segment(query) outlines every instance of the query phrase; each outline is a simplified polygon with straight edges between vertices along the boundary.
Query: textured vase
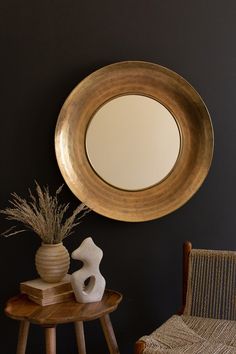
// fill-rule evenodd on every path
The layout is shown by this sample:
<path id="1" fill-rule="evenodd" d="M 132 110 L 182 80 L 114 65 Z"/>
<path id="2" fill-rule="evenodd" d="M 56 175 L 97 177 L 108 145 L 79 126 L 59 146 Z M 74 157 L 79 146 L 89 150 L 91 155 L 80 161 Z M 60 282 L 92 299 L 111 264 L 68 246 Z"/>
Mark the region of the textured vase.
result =
<path id="1" fill-rule="evenodd" d="M 67 250 L 62 243 L 54 244 L 48 244 L 42 243 L 36 253 L 35 258 L 35 263 L 37 271 L 41 278 L 43 280 L 50 283 L 60 282 L 64 278 L 67 273 L 69 269 L 70 262 L 70 258 L 69 254 Z"/>

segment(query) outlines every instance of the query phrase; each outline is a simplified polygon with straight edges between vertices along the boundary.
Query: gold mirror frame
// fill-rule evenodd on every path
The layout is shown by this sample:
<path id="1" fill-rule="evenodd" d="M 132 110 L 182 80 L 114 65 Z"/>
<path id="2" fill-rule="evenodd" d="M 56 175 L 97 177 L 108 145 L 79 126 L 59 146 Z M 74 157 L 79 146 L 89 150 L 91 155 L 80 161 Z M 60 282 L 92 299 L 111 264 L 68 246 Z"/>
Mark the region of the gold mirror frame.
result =
<path id="1" fill-rule="evenodd" d="M 79 199 L 96 212 L 107 217 L 118 220 L 134 222 L 152 220 L 168 214 L 179 208 L 188 201 L 199 188 L 207 175 L 211 163 L 213 152 L 213 130 L 209 113 L 202 99 L 193 87 L 178 74 L 164 67 L 152 63 L 136 61 L 127 61 L 108 65 L 94 72 L 77 85 L 65 102 L 59 114 L 55 134 L 55 147 L 58 164 L 65 181 L 71 190 Z M 174 117 L 179 127 L 181 138 L 181 148 L 177 162 L 167 177 L 159 183 L 144 190 L 128 191 L 111 186 L 99 177 L 91 166 L 87 156 L 85 145 L 86 132 L 90 121 L 99 108 L 107 102 L 117 97 L 130 94 L 141 95 L 154 99 L 166 107 Z"/>

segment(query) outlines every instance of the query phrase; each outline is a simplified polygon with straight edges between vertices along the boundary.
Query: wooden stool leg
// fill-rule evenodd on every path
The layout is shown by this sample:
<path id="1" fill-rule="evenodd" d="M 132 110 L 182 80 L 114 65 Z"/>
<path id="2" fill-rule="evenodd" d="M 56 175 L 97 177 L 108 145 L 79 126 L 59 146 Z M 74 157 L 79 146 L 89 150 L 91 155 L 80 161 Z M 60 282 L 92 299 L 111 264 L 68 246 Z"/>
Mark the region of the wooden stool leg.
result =
<path id="1" fill-rule="evenodd" d="M 45 334 L 46 350 L 46 354 L 56 354 L 56 327 L 48 327 L 46 328 L 45 329 Z"/>
<path id="2" fill-rule="evenodd" d="M 109 350 L 110 354 L 119 354 L 119 351 L 116 339 L 111 322 L 108 314 L 107 314 L 100 318 L 100 320 L 102 327 L 106 340 Z"/>
<path id="3" fill-rule="evenodd" d="M 75 331 L 76 335 L 78 350 L 79 354 L 86 354 L 86 348 L 85 343 L 84 330 L 83 323 L 82 321 L 78 321 L 74 323 L 75 327 Z"/>
<path id="4" fill-rule="evenodd" d="M 21 321 L 20 324 L 18 339 L 17 350 L 17 354 L 25 354 L 27 342 L 29 327 L 29 321 Z"/>

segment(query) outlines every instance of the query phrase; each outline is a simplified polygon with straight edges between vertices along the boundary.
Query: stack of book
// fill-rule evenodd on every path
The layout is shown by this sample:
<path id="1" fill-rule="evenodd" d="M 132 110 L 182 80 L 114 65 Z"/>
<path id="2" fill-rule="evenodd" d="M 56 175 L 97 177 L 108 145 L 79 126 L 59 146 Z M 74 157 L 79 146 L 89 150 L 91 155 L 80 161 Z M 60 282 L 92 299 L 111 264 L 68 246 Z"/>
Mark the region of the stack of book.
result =
<path id="1" fill-rule="evenodd" d="M 20 289 L 21 293 L 27 294 L 30 300 L 42 306 L 44 306 L 64 302 L 69 301 L 74 299 L 74 294 L 71 285 L 70 276 L 68 273 L 65 278 L 61 282 L 55 283 L 46 283 L 40 278 L 20 283 Z"/>

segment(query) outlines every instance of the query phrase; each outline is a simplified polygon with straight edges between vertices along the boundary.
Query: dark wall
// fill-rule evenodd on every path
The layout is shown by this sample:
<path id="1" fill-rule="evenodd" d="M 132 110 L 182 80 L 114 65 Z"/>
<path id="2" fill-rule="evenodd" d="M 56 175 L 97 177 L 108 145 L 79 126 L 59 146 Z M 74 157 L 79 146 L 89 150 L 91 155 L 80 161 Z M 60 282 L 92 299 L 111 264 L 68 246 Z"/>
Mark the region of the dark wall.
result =
<path id="1" fill-rule="evenodd" d="M 124 299 L 117 311 L 111 316 L 122 354 L 132 353 L 133 343 L 142 335 L 154 329 L 178 309 L 181 304 L 181 253 L 183 240 L 190 239 L 195 247 L 229 249 L 236 249 L 235 185 L 236 175 L 236 121 L 235 116 L 236 94 L 236 49 L 235 45 L 236 17 L 236 2 L 232 0 L 225 1 L 205 0 L 134 0 L 101 0 L 97 1 L 65 0 L 30 1 L 2 0 L 0 4 L 1 65 L 0 141 L 1 162 L 0 185 L 0 208 L 6 207 L 10 192 L 14 191 L 23 196 L 27 196 L 27 188 L 34 186 L 34 179 L 55 189 L 63 182 L 54 154 L 54 130 L 59 111 L 66 97 L 78 82 L 94 70 L 111 63 L 124 60 L 143 60 L 158 63 L 175 71 L 187 79 L 200 93 L 211 113 L 215 134 L 215 149 L 213 163 L 207 179 L 196 195 L 183 207 L 171 214 L 158 220 L 142 223 L 128 223 L 114 221 L 93 213 L 86 218 L 74 235 L 64 242 L 70 252 L 88 235 L 105 251 L 101 269 L 107 281 L 107 287 L 123 292 Z M 37 276 L 34 265 L 34 254 L 40 243 L 39 237 L 28 232 L 8 239 L 0 238 L 1 354 L 11 354 L 15 352 L 18 323 L 3 316 L 4 301 L 18 292 L 19 282 Z M 106 353 L 106 346 L 98 323 L 92 322 L 86 325 L 86 336 L 89 353 L 102 354 Z M 58 328 L 58 354 L 69 354 L 76 353 L 74 333 L 70 324 Z M 30 333 L 28 353 L 43 354 L 43 333 L 34 325 Z M 63 197 L 75 206 L 77 201 L 66 185 Z M 0 225 L 1 233 L 8 225 L 1 216 Z M 71 270 L 76 269 L 76 264 L 72 262 Z"/>

